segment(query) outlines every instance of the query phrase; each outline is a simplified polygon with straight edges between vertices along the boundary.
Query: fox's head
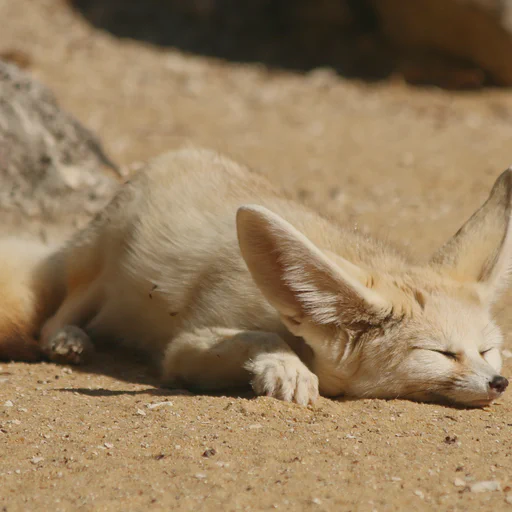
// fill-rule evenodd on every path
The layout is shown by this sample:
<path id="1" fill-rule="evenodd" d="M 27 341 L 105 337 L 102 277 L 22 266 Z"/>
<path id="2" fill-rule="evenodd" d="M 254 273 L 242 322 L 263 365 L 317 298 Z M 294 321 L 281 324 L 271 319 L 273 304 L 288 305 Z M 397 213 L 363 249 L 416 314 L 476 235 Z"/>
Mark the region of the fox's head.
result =
<path id="1" fill-rule="evenodd" d="M 491 307 L 506 284 L 512 258 L 512 236 L 510 224 L 512 187 L 512 168 L 498 178 L 487 201 L 444 246 L 437 251 L 426 265 L 415 266 L 393 257 L 382 246 L 365 244 L 358 238 L 358 246 L 345 254 L 360 254 L 350 262 L 339 254 L 321 249 L 279 216 L 260 206 L 242 206 L 237 215 L 238 236 L 242 254 L 255 282 L 270 304 L 277 309 L 283 322 L 292 333 L 303 338 L 314 351 L 313 371 L 319 376 L 321 393 L 332 396 L 344 394 L 349 396 L 391 398 L 400 397 L 424 401 L 452 402 L 469 406 L 484 406 L 501 396 L 508 384 L 507 379 L 500 375 L 502 333 L 491 316 Z"/>

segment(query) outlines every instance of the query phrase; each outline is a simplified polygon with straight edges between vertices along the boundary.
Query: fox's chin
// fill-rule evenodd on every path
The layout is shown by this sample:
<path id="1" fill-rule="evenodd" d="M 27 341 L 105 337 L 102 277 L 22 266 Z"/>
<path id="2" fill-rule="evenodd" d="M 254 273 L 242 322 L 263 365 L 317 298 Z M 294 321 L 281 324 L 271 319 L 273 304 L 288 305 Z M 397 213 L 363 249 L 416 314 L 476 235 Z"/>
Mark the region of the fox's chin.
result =
<path id="1" fill-rule="evenodd" d="M 430 393 L 428 394 L 419 394 L 415 396 L 408 396 L 407 399 L 414 401 L 428 403 L 434 403 L 462 408 L 482 408 L 491 405 L 495 400 L 503 395 L 503 393 L 497 394 L 491 397 L 490 396 L 473 399 L 466 397 L 447 396 L 440 393 Z"/>
<path id="2" fill-rule="evenodd" d="M 476 399 L 478 400 L 471 401 L 464 404 L 465 406 L 473 408 L 482 408 L 491 405 L 492 403 L 495 399 Z"/>
<path id="3" fill-rule="evenodd" d="M 481 394 L 476 398 L 469 395 L 465 395 L 458 397 L 455 393 L 452 397 L 454 402 L 469 408 L 480 408 L 485 407 L 490 405 L 497 399 L 503 396 L 504 392 L 503 391 L 489 390 L 485 395 Z"/>
<path id="4" fill-rule="evenodd" d="M 444 405 L 452 406 L 458 408 L 481 408 L 486 407 L 491 405 L 495 399 L 493 398 L 478 399 L 472 400 L 451 398 L 443 397 L 432 401 Z"/>
<path id="5" fill-rule="evenodd" d="M 472 399 L 466 397 L 462 398 L 452 397 L 446 398 L 449 402 L 460 407 L 475 408 L 481 408 L 489 406 L 497 399 L 501 397 L 504 393 L 494 393 L 493 396 L 489 396 Z"/>

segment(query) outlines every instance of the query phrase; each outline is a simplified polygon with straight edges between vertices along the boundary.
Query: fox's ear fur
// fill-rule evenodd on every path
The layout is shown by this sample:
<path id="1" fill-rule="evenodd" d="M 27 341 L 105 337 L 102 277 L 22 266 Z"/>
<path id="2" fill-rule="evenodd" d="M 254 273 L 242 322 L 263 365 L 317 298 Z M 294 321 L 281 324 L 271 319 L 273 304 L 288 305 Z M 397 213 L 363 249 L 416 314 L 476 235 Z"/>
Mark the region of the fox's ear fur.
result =
<path id="1" fill-rule="evenodd" d="M 512 167 L 501 174 L 495 183 L 487 200 L 445 245 L 436 252 L 430 262 L 431 266 L 442 273 L 460 281 L 476 283 L 481 297 L 484 302 L 491 303 L 497 298 L 499 292 L 507 283 L 507 279 L 512 261 L 512 240 L 511 223 Z"/>
<path id="2" fill-rule="evenodd" d="M 348 327 L 361 322 L 368 323 L 378 322 L 387 316 L 392 310 L 392 304 L 364 285 L 366 277 L 364 270 L 343 259 L 337 260 L 335 264 L 309 240 L 290 224 L 277 215 L 263 207 L 250 205 L 239 208 L 237 215 L 238 239 L 242 255 L 255 282 L 270 304 L 278 310 L 287 326 L 299 326 L 305 318 L 319 325 L 333 324 Z"/>

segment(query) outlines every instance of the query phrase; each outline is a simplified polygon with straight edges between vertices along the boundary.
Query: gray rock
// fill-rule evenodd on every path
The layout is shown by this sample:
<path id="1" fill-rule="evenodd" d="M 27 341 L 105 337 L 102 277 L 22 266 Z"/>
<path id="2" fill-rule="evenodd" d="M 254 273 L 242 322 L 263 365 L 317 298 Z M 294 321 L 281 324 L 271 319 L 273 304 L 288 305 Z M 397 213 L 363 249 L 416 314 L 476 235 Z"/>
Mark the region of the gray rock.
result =
<path id="1" fill-rule="evenodd" d="M 512 42 L 512 0 L 372 0 L 381 22 L 383 31 L 392 42 L 401 47 L 409 49 L 432 50 L 476 64 L 489 74 L 492 80 L 499 85 L 512 85 Z"/>
<path id="2" fill-rule="evenodd" d="M 117 168 L 105 154 L 97 138 L 69 114 L 60 109 L 53 94 L 48 89 L 15 66 L 0 60 L 0 211 L 5 219 L 12 216 L 44 221 L 69 221 L 84 215 L 90 215 L 101 209 L 111 196 L 118 183 Z"/>

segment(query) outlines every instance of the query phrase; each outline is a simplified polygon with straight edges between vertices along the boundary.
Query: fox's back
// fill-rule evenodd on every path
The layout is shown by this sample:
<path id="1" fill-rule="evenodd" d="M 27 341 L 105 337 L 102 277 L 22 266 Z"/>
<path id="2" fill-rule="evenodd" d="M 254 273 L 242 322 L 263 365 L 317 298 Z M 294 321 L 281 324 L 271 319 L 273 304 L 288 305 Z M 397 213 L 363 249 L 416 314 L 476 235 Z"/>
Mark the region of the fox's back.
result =
<path id="1" fill-rule="evenodd" d="M 370 266 L 377 260 L 379 266 L 402 264 L 402 258 L 386 247 L 353 231 L 343 229 L 335 220 L 326 218 L 288 197 L 284 191 L 279 189 L 269 182 L 266 177 L 214 152 L 206 150 L 184 150 L 165 154 L 153 161 L 149 169 L 139 175 L 133 186 L 138 189 L 137 211 L 131 253 L 138 253 L 131 261 L 133 265 L 158 258 L 168 262 L 170 255 L 180 256 L 181 269 L 185 275 L 191 265 L 196 273 L 198 260 L 211 263 L 213 255 L 223 262 L 226 257 L 232 262 L 241 262 L 234 268 L 246 270 L 239 253 L 236 231 L 236 212 L 241 205 L 256 204 L 265 207 L 287 220 L 320 248 Z"/>
<path id="2" fill-rule="evenodd" d="M 133 177 L 129 186 L 131 200 L 117 208 L 117 215 L 124 224 L 124 240 L 118 248 L 123 253 L 110 258 L 105 271 L 107 304 L 93 327 L 129 339 L 154 337 L 153 343 L 163 345 L 181 329 L 188 325 L 230 327 L 245 329 L 265 329 L 274 331 L 282 329 L 275 310 L 267 303 L 254 283 L 240 254 L 236 229 L 236 212 L 241 205 L 254 203 L 268 208 L 289 221 L 322 249 L 338 254 L 343 251 L 352 260 L 379 258 L 382 265 L 386 264 L 379 247 L 354 242 L 358 235 L 347 232 L 299 203 L 289 199 L 263 176 L 211 151 L 203 150 L 183 150 L 165 154 L 151 162 L 149 168 Z M 115 230 L 121 221 L 113 220 L 106 232 Z"/>
<path id="3" fill-rule="evenodd" d="M 289 202 L 264 178 L 210 151 L 187 150 L 167 154 L 153 161 L 148 169 L 134 176 L 128 186 L 133 192 L 127 206 L 119 205 L 117 217 L 131 220 L 123 230 L 123 242 L 114 249 L 121 253 L 108 258 L 104 272 L 107 301 L 102 311 L 92 325 L 94 330 L 132 341 L 144 339 L 144 343 L 163 346 L 181 329 L 189 323 L 221 326 L 239 325 L 245 328 L 259 328 L 267 322 L 278 329 L 277 316 L 254 285 L 239 252 L 235 226 L 236 210 L 241 204 L 256 200 L 285 204 Z M 105 227 L 106 233 L 116 229 L 117 222 L 115 218 Z"/>

